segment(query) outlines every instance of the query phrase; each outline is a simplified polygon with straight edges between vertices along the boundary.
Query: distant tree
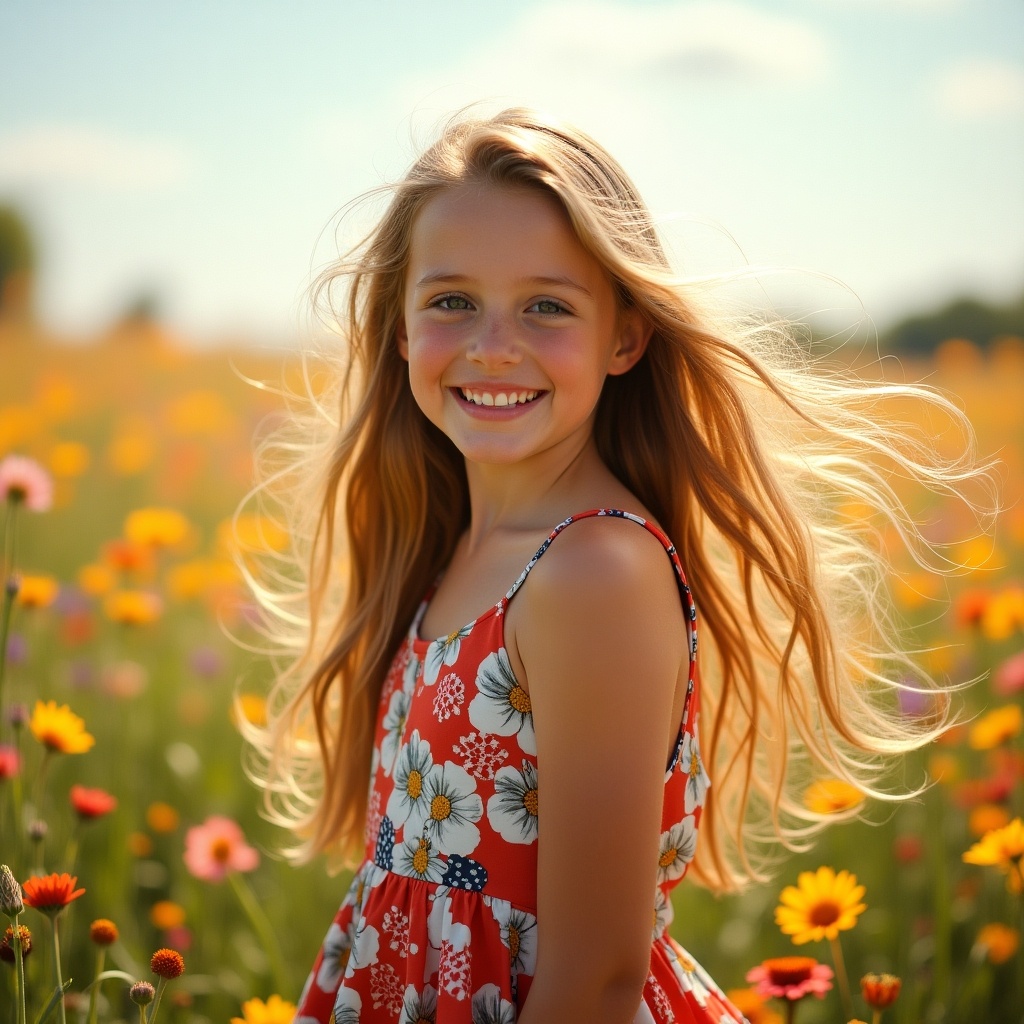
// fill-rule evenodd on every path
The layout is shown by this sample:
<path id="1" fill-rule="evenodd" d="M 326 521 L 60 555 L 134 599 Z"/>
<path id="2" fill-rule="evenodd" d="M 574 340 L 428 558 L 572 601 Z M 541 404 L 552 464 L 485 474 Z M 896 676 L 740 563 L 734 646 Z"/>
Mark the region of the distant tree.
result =
<path id="1" fill-rule="evenodd" d="M 966 297 L 955 300 L 934 312 L 911 316 L 896 324 L 886 335 L 883 341 L 884 348 L 909 352 L 929 352 L 949 338 L 966 338 L 984 349 L 997 337 L 1004 335 L 1024 336 L 1024 292 L 1018 300 L 1005 305 L 997 305 Z"/>
<path id="2" fill-rule="evenodd" d="M 27 223 L 13 207 L 0 204 L 0 313 L 5 312 L 27 313 L 31 304 L 31 287 L 35 266 L 35 249 Z"/>

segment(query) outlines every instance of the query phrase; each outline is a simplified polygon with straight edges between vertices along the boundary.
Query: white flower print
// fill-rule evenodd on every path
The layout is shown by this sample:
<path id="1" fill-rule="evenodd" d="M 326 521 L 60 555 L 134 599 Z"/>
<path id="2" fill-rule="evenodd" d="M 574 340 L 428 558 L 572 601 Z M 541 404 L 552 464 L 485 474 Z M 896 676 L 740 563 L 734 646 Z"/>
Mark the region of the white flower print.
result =
<path id="1" fill-rule="evenodd" d="M 657 1012 L 657 1019 L 664 1024 L 674 1024 L 675 1018 L 669 999 L 661 985 L 653 975 L 649 975 L 647 982 L 653 1002 L 653 1007 Z"/>
<path id="2" fill-rule="evenodd" d="M 436 682 L 442 666 L 450 666 L 454 665 L 459 655 L 461 644 L 461 640 L 470 634 L 472 629 L 472 624 L 466 626 L 432 642 L 428 648 L 425 659 L 423 681 L 425 685 L 432 685 Z"/>
<path id="3" fill-rule="evenodd" d="M 511 667 L 506 649 L 501 648 L 486 657 L 480 665 L 476 680 L 477 694 L 471 702 L 468 710 L 470 722 L 483 733 L 492 733 L 502 736 L 516 735 L 520 747 L 524 753 L 536 755 L 536 743 L 530 697 L 517 681 Z"/>
<path id="4" fill-rule="evenodd" d="M 516 1016 L 515 1008 L 512 1003 L 502 998 L 498 986 L 492 983 L 485 985 L 472 996 L 472 1024 L 515 1024 Z"/>
<path id="5" fill-rule="evenodd" d="M 679 878 L 684 874 L 688 864 L 693 858 L 696 850 L 697 834 L 695 819 L 692 815 L 688 816 L 661 835 L 658 865 L 658 882 L 661 883 Z"/>
<path id="6" fill-rule="evenodd" d="M 359 1024 L 360 1012 L 362 1007 L 361 998 L 358 992 L 350 989 L 342 989 L 338 992 L 333 1014 L 333 1018 L 336 1024 Z M 297 1020 L 294 1024 L 301 1024 Z"/>
<path id="7" fill-rule="evenodd" d="M 482 799 L 476 792 L 476 782 L 463 768 L 448 760 L 443 766 L 436 764 L 424 778 L 424 799 L 415 803 L 412 807 L 405 828 L 405 835 L 420 832 L 434 843 L 442 853 L 468 855 L 476 848 L 481 837 L 476 823 L 483 815 Z"/>
<path id="8" fill-rule="evenodd" d="M 317 972 L 315 982 L 321 990 L 329 992 L 336 990 L 347 968 L 351 953 L 352 943 L 352 926 L 344 930 L 336 923 L 332 923 L 325 938 L 322 948 L 323 954 L 320 967 Z"/>
<path id="9" fill-rule="evenodd" d="M 346 971 L 346 977 L 351 976 L 355 971 L 377 963 L 379 948 L 379 931 L 373 926 L 368 924 L 365 917 L 361 917 L 355 930 L 352 941 L 352 947 Z"/>
<path id="10" fill-rule="evenodd" d="M 664 891 L 660 888 L 656 888 L 653 919 L 652 937 L 654 941 L 662 936 L 674 917 L 673 905 Z"/>
<path id="11" fill-rule="evenodd" d="M 687 814 L 691 814 L 695 808 L 703 806 L 710 780 L 705 770 L 699 747 L 697 736 L 698 715 L 695 720 L 694 731 L 685 733 L 681 758 L 680 770 L 687 774 L 688 778 L 685 786 L 684 809 Z"/>
<path id="12" fill-rule="evenodd" d="M 381 744 L 381 765 L 385 776 L 390 776 L 398 754 L 410 707 L 410 695 L 404 691 L 396 691 L 392 696 L 383 723 L 386 733 Z"/>
<path id="13" fill-rule="evenodd" d="M 371 995 L 374 1009 L 385 1008 L 393 1017 L 398 1015 L 402 1010 L 404 1003 L 404 995 L 398 973 L 390 963 L 375 964 L 371 969 Z"/>
<path id="14" fill-rule="evenodd" d="M 437 690 L 433 703 L 433 712 L 438 721 L 445 721 L 453 715 L 459 715 L 465 699 L 465 686 L 460 677 L 453 671 L 443 676 L 437 684 Z"/>
<path id="15" fill-rule="evenodd" d="M 393 855 L 393 870 L 399 874 L 434 883 L 440 882 L 444 875 L 446 864 L 430 840 L 425 837 L 413 837 L 395 848 Z"/>
<path id="16" fill-rule="evenodd" d="M 411 951 L 414 955 L 418 950 L 418 944 L 410 942 L 410 918 L 397 906 L 392 904 L 391 909 L 385 912 L 382 922 L 382 929 L 389 940 L 388 944 L 390 949 L 398 952 L 401 958 L 406 958 Z"/>
<path id="17" fill-rule="evenodd" d="M 431 986 L 426 984 L 420 994 L 413 985 L 408 985 L 405 990 L 402 1013 L 397 1024 L 434 1024 L 436 1017 L 437 991 Z"/>
<path id="18" fill-rule="evenodd" d="M 396 827 L 404 825 L 416 807 L 420 807 L 420 817 L 429 812 L 429 808 L 425 809 L 421 806 L 425 800 L 424 780 L 434 765 L 429 743 L 421 739 L 418 730 L 414 730 L 407 743 L 402 747 L 394 771 L 394 788 L 388 801 L 386 813 Z"/>
<path id="19" fill-rule="evenodd" d="M 537 919 L 528 912 L 512 906 L 507 900 L 493 899 L 491 903 L 492 914 L 499 926 L 501 942 L 508 948 L 513 976 L 517 978 L 520 973 L 532 976 L 536 969 L 537 935 Z"/>
<path id="20" fill-rule="evenodd" d="M 521 771 L 509 766 L 499 770 L 494 778 L 495 794 L 488 799 L 487 814 L 491 826 L 508 842 L 518 844 L 531 844 L 538 838 L 538 795 L 537 772 L 534 765 L 524 759 Z"/>
<path id="21" fill-rule="evenodd" d="M 449 995 L 460 1001 L 467 998 L 471 981 L 471 969 L 472 951 L 468 948 L 457 950 L 450 941 L 442 941 L 438 975 L 440 987 Z"/>
<path id="22" fill-rule="evenodd" d="M 462 756 L 461 766 L 478 779 L 491 780 L 503 762 L 509 758 L 509 752 L 502 748 L 498 738 L 492 735 L 483 735 L 474 730 L 469 735 L 460 737 L 459 744 L 452 746 L 453 753 Z"/>
<path id="23" fill-rule="evenodd" d="M 410 649 L 408 660 L 405 666 L 402 679 L 402 690 L 411 696 L 421 664 L 418 657 Z"/>

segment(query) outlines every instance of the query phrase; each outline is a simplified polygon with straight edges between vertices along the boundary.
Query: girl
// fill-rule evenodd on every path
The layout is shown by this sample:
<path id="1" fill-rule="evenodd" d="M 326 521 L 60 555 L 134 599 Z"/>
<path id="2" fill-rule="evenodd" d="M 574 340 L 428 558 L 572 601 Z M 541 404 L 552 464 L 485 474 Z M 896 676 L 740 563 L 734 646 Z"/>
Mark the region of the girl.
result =
<path id="1" fill-rule="evenodd" d="M 669 934 L 672 889 L 687 872 L 718 891 L 760 876 L 750 845 L 752 820 L 789 845 L 815 825 L 791 794 L 816 774 L 842 777 L 870 791 L 880 756 L 927 742 L 944 723 L 942 709 L 915 733 L 893 710 L 908 669 L 880 595 L 885 562 L 867 543 L 870 524 L 842 517 L 851 500 L 884 514 L 919 553 L 928 553 L 887 481 L 892 470 L 949 491 L 975 472 L 968 455 L 946 462 L 881 416 L 888 396 L 927 402 L 970 430 L 946 401 L 924 390 L 861 385 L 809 371 L 778 329 L 743 330 L 710 316 L 669 268 L 647 211 L 619 165 L 589 136 L 521 109 L 450 124 L 399 184 L 378 228 L 324 283 L 348 282 L 343 328 L 349 351 L 329 429 L 295 442 L 309 456 L 282 470 L 307 568 L 291 593 L 262 596 L 282 622 L 300 623 L 299 656 L 277 681 L 270 731 L 259 738 L 270 811 L 303 838 L 298 857 L 328 852 L 360 863 L 307 982 L 296 1020 L 309 1022 L 643 1022 L 743 1020 L 694 960 Z M 699 621 L 703 684 L 695 670 Z"/>

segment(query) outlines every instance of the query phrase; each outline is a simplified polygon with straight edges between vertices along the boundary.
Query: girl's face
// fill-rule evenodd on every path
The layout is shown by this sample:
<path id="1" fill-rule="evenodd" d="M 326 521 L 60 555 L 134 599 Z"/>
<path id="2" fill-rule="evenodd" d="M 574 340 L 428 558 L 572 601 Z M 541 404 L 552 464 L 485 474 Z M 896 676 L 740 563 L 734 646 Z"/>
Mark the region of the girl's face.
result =
<path id="1" fill-rule="evenodd" d="M 449 437 L 469 461 L 511 465 L 551 450 L 572 457 L 589 439 L 605 376 L 628 371 L 643 354 L 649 333 L 638 313 L 619 311 L 613 285 L 600 264 L 579 243 L 559 202 L 538 190 L 463 185 L 438 194 L 425 205 L 414 222 L 399 343 L 401 354 L 408 360 L 411 391 L 424 414 Z"/>

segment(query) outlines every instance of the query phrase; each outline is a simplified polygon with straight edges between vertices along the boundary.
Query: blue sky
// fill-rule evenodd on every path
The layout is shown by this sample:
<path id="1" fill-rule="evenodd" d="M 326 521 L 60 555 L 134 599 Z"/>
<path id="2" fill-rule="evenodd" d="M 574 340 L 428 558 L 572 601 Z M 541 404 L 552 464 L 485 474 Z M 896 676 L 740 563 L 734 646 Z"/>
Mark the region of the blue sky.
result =
<path id="1" fill-rule="evenodd" d="M 881 329 L 900 314 L 967 291 L 1002 300 L 1024 289 L 1024 5 L 1017 0 L 623 0 L 530 2 L 257 0 L 6 0 L 0 8 L 0 199 L 22 208 L 40 239 L 39 312 L 54 329 L 77 335 L 96 331 L 143 290 L 156 291 L 171 326 L 199 344 L 238 334 L 262 343 L 288 340 L 305 330 L 304 288 L 335 250 L 332 215 L 355 194 L 400 174 L 441 117 L 468 103 L 537 105 L 580 124 L 617 155 L 642 191 L 686 274 L 732 269 L 742 260 L 812 270 L 820 277 L 784 275 L 778 287 L 808 308 L 863 306 Z"/>

